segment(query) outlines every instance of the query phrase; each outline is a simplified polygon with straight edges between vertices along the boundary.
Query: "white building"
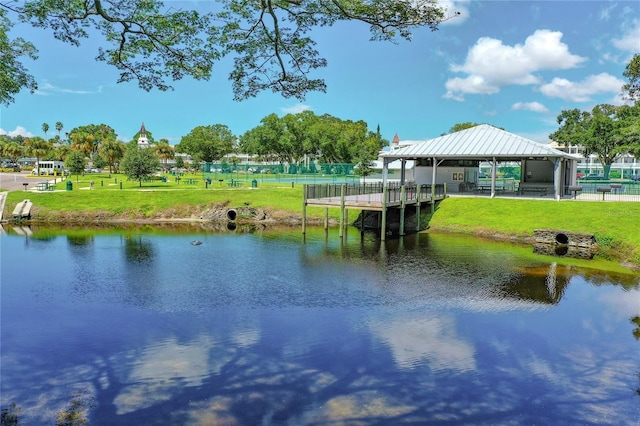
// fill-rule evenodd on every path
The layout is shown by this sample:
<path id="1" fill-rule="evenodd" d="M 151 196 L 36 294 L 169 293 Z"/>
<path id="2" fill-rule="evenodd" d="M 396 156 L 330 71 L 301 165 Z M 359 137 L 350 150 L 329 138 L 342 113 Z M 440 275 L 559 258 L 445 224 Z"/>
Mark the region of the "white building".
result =
<path id="1" fill-rule="evenodd" d="M 596 154 L 591 154 L 587 155 L 584 147 L 580 146 L 568 146 L 570 147 L 559 146 L 555 141 L 551 141 L 548 145 L 554 148 L 580 157 L 577 164 L 577 171 L 580 175 L 585 176 L 593 175 L 600 176 L 604 176 L 604 169 Z M 618 172 L 620 178 L 629 179 L 633 176 L 640 176 L 640 161 L 629 154 L 624 154 L 617 159 L 611 166 L 610 172 Z"/>

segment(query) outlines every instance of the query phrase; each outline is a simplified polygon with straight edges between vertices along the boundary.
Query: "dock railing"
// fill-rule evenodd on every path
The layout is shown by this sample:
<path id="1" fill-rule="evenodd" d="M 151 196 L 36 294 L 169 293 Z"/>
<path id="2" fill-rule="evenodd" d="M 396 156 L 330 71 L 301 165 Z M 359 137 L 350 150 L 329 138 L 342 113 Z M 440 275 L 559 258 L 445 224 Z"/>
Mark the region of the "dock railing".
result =
<path id="1" fill-rule="evenodd" d="M 374 183 L 356 184 L 306 184 L 304 190 L 305 200 L 312 199 L 319 199 L 340 198 L 344 193 L 344 197 L 383 194 L 385 191 L 383 184 L 379 182 Z M 429 200 L 433 197 L 443 197 L 446 193 L 446 189 L 444 184 L 438 184 L 434 185 L 428 184 L 418 185 L 414 183 L 409 183 L 404 185 L 404 190 L 405 202 L 410 203 Z M 386 204 L 399 204 L 402 200 L 403 185 L 396 182 L 387 183 L 386 190 Z"/>
<path id="2" fill-rule="evenodd" d="M 381 227 L 380 232 L 381 240 L 386 239 L 386 220 L 387 208 L 401 208 L 399 233 L 404 236 L 404 210 L 409 205 L 414 205 L 418 216 L 423 202 L 430 204 L 432 214 L 436 201 L 446 198 L 446 184 L 433 184 L 418 185 L 414 183 L 410 183 L 403 185 L 397 182 L 388 183 L 385 187 L 381 182 L 367 184 L 319 184 L 305 185 L 303 190 L 304 198 L 302 221 L 302 233 L 306 234 L 306 209 L 309 204 L 316 206 L 332 207 L 340 207 L 340 237 L 344 235 L 346 212 L 348 208 L 358 208 L 362 210 L 381 211 L 380 223 Z M 325 211 L 325 230 L 328 225 L 328 213 Z M 416 220 L 417 225 L 420 220 Z"/>

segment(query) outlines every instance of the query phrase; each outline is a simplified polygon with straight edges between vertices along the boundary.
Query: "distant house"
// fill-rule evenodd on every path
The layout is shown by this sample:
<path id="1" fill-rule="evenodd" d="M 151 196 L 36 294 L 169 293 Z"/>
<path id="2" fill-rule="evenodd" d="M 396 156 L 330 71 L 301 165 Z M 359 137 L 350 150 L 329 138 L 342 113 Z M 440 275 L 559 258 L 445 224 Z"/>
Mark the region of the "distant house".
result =
<path id="1" fill-rule="evenodd" d="M 488 162 L 492 168 L 490 187 L 487 188 L 494 197 L 498 188 L 496 183 L 497 165 L 504 162 L 517 163 L 521 166 L 521 177 L 516 187 L 522 190 L 528 187 L 538 189 L 554 195 L 557 200 L 567 193 L 567 187 L 576 185 L 576 167 L 579 157 L 488 125 L 484 124 L 426 141 L 394 142 L 390 151 L 381 155 L 383 180 L 388 179 L 392 164 L 403 163 L 400 175 L 402 182 L 411 180 L 418 184 L 447 184 L 448 192 L 465 191 L 478 185 L 479 181 L 479 166 L 481 162 Z"/>

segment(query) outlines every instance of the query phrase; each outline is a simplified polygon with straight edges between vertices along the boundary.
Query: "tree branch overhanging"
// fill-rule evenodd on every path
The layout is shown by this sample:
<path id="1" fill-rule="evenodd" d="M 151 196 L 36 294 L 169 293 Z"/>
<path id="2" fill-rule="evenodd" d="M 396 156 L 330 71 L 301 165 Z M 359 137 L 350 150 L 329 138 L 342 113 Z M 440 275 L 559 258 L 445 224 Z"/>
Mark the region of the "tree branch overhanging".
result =
<path id="1" fill-rule="evenodd" d="M 17 2 L 3 0 L 0 9 L 14 14 L 22 21 L 39 28 L 49 29 L 58 40 L 75 45 L 99 30 L 108 45 L 100 47 L 97 59 L 115 67 L 121 71 L 119 82 L 136 81 L 143 90 L 170 90 L 169 79 L 178 80 L 188 75 L 200 80 L 210 78 L 213 64 L 224 56 L 233 54 L 235 67 L 229 76 L 234 89 L 234 98 L 238 100 L 255 96 L 262 91 L 268 90 L 303 99 L 308 92 L 327 90 L 323 79 L 311 78 L 314 71 L 327 65 L 316 49 L 316 42 L 307 35 L 314 28 L 330 26 L 339 21 L 358 21 L 370 26 L 371 39 L 393 41 L 397 38 L 411 39 L 412 31 L 424 26 L 434 30 L 446 19 L 443 8 L 434 0 L 413 1 L 407 0 L 219 0 L 222 12 L 200 14 L 194 10 L 175 10 L 165 7 L 160 0 L 93 0 L 73 1 L 51 0 L 28 0 Z"/>

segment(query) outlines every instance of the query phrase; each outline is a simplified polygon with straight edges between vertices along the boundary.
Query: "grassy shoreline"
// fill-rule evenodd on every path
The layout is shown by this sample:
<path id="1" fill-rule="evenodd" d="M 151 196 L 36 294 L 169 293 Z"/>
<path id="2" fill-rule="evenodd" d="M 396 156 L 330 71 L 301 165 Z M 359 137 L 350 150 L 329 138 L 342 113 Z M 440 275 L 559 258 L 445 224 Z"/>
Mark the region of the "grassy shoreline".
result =
<path id="1" fill-rule="evenodd" d="M 514 240 L 527 240 L 532 238 L 534 229 L 550 229 L 591 234 L 595 235 L 599 247 L 598 258 L 619 261 L 630 266 L 640 266 L 640 203 L 583 201 L 564 200 L 560 202 L 545 200 L 528 200 L 451 197 L 441 203 L 430 221 L 431 229 L 441 231 L 487 236 L 495 239 Z"/>
<path id="2" fill-rule="evenodd" d="M 139 183 L 122 180 L 123 189 L 113 184 L 118 178 L 109 177 L 110 184 L 104 185 L 104 177 L 93 175 L 74 182 L 74 191 L 35 192 L 15 191 L 8 193 L 3 217 L 10 217 L 16 204 L 28 197 L 34 204 L 33 219 L 42 222 L 93 222 L 113 220 L 127 221 L 200 220 L 203 211 L 236 207 L 265 210 L 272 222 L 294 223 L 300 220 L 303 200 L 302 185 L 293 185 L 274 182 L 261 182 L 258 188 L 249 187 L 231 188 L 214 183 L 210 186 L 189 186 L 172 182 Z M 428 218 L 430 229 L 506 240 L 525 241 L 533 236 L 533 230 L 542 228 L 594 234 L 599 246 L 598 257 L 640 267 L 640 203 L 584 201 L 565 200 L 561 201 L 463 197 L 450 197 L 439 204 L 434 214 Z M 321 222 L 324 216 L 324 208 L 309 208 L 307 214 L 311 221 Z M 329 218 L 335 222 L 338 218 L 339 209 L 329 209 Z M 56 190 L 64 189 L 64 183 L 58 183 Z M 96 183 L 89 189 L 89 179 Z"/>

